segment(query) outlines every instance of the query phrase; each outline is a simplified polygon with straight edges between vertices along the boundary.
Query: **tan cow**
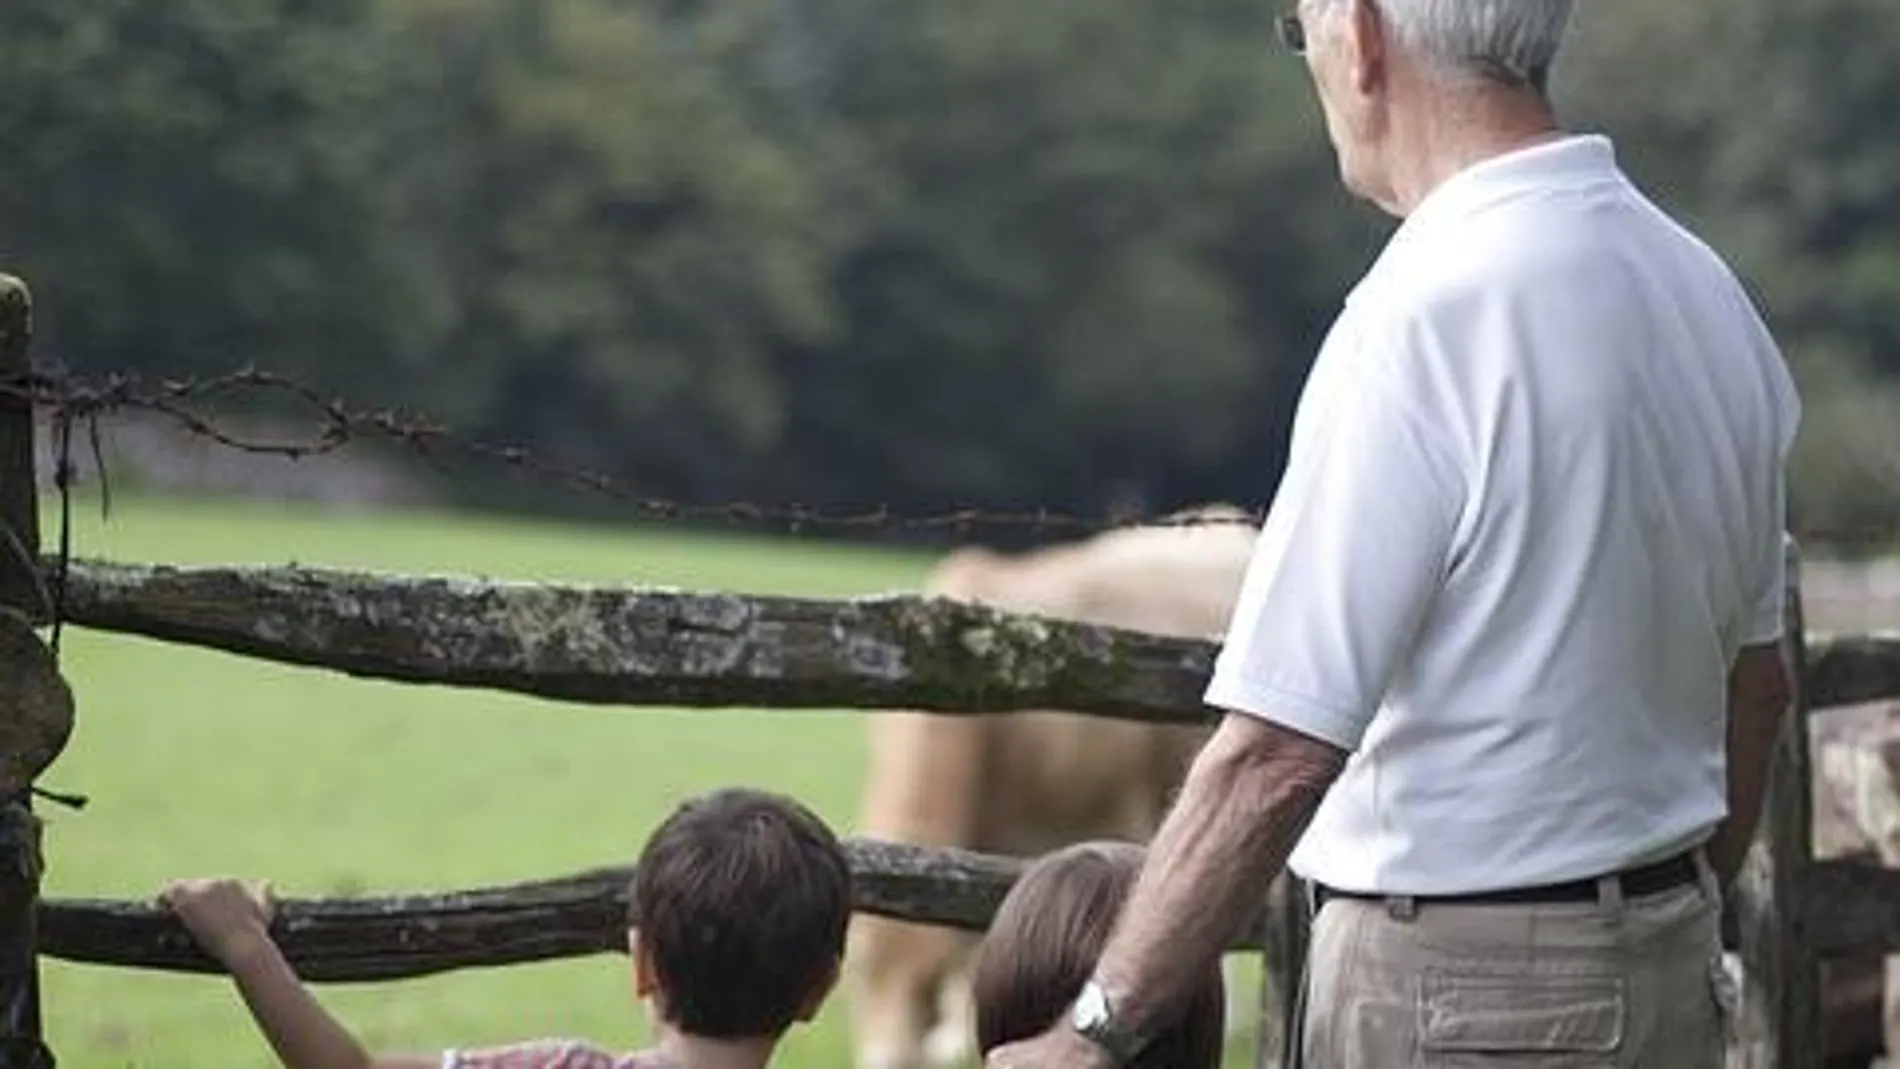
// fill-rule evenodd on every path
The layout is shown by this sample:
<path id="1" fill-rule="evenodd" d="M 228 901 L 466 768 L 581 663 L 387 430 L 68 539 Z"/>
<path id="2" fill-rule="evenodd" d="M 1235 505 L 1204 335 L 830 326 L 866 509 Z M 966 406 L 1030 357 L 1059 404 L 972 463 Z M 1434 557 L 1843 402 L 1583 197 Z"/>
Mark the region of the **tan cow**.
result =
<path id="1" fill-rule="evenodd" d="M 883 710 L 868 716 L 869 766 L 858 833 L 872 838 L 1029 856 L 1087 838 L 1149 839 L 1209 727 L 1161 727 L 1049 710 L 975 717 Z M 1018 611 L 1216 641 L 1225 629 L 1254 541 L 1256 528 L 1243 521 L 1131 528 L 1015 556 L 966 547 L 943 559 L 926 584 L 929 593 Z M 908 1069 L 955 1064 L 969 1054 L 974 1038 L 965 971 L 974 935 L 860 914 L 852 924 L 847 970 L 858 1069 Z M 1246 514 L 1229 506 L 1209 506 L 1192 513 L 1207 519 L 1244 520 Z M 1230 1024 L 1245 1019 L 1230 1008 Z"/>

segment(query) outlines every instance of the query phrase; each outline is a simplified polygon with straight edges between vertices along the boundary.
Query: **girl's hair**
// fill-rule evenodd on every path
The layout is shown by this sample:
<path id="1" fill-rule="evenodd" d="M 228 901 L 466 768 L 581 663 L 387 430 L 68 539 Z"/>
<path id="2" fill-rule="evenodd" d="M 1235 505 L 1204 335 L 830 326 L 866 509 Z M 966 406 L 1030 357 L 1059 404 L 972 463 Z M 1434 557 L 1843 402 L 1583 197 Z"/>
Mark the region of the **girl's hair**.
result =
<path id="1" fill-rule="evenodd" d="M 981 1051 L 1040 1034 L 1063 1019 L 1091 973 L 1139 873 L 1145 850 L 1134 843 L 1099 841 L 1078 844 L 1041 856 L 1027 868 L 1002 902 L 980 946 L 972 983 L 978 1046 Z M 1216 1069 L 1221 1060 L 1225 1033 L 1225 994 L 1223 977 L 1216 963 L 1197 986 L 1178 1017 L 1157 1033 L 1130 1069 Z"/>

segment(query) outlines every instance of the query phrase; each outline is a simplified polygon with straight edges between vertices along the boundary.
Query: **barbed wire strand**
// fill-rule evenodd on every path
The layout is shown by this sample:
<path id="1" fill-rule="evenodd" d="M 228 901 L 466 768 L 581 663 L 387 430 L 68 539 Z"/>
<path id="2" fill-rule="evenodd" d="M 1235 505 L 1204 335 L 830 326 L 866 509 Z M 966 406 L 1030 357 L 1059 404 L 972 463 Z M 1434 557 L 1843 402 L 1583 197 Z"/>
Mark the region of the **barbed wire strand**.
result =
<path id="1" fill-rule="evenodd" d="M 796 503 L 769 505 L 746 501 L 697 504 L 639 494 L 611 475 L 581 467 L 550 462 L 523 446 L 495 444 L 457 435 L 437 420 L 391 408 L 360 411 L 280 374 L 249 366 L 211 377 L 145 381 L 130 373 L 116 372 L 91 379 L 65 373 L 33 372 L 0 379 L 0 395 L 23 399 L 52 413 L 58 453 L 69 458 L 71 424 L 84 422 L 103 484 L 105 468 L 98 427 L 100 418 L 122 412 L 141 411 L 156 414 L 190 434 L 238 452 L 298 460 L 328 455 L 362 440 L 381 440 L 403 445 L 437 470 L 443 470 L 444 453 L 461 453 L 629 503 L 644 517 L 665 521 L 716 521 L 783 524 L 795 531 L 816 528 L 966 531 L 977 526 L 1025 527 L 1040 531 L 1095 532 L 1137 526 L 1259 525 L 1261 513 L 1245 510 L 1210 515 L 1190 512 L 1142 518 L 1097 520 L 1040 508 L 1009 511 L 961 508 L 928 515 L 902 516 L 885 507 L 829 511 Z M 263 439 L 236 434 L 193 406 L 196 401 L 247 392 L 285 396 L 318 421 L 317 431 L 303 440 Z"/>
<path id="2" fill-rule="evenodd" d="M 101 487 L 102 509 L 110 512 L 110 484 L 100 432 L 101 418 L 132 411 L 153 413 L 191 435 L 241 453 L 297 460 L 333 454 L 358 441 L 379 440 L 400 445 L 437 472 L 447 472 L 447 457 L 458 453 L 629 504 L 643 518 L 661 521 L 778 524 L 795 533 L 815 529 L 967 533 L 977 528 L 1026 528 L 1036 534 L 1093 534 L 1139 527 L 1260 526 L 1265 510 L 1233 507 L 1209 511 L 1193 509 L 1155 515 L 1095 519 L 1045 508 L 1002 510 L 963 507 L 930 514 L 901 515 L 886 507 L 826 510 L 797 503 L 771 505 L 742 501 L 695 504 L 640 494 L 610 474 L 550 461 L 520 445 L 500 445 L 460 435 L 426 415 L 389 408 L 362 410 L 282 374 L 248 365 L 214 376 L 146 380 L 131 372 L 113 372 L 90 378 L 62 371 L 35 371 L 0 378 L 0 395 L 24 400 L 51 413 L 56 443 L 56 483 L 62 498 L 62 559 L 69 544 L 67 521 L 73 470 L 71 455 L 75 425 L 83 423 Z M 273 395 L 287 399 L 318 423 L 310 437 L 293 440 L 256 438 L 235 433 L 195 407 L 198 402 L 246 395 Z M 1870 526 L 1861 529 L 1804 527 L 1795 531 L 1797 538 L 1859 543 L 1900 541 L 1900 530 Z M 63 564 L 53 595 L 63 599 Z"/>

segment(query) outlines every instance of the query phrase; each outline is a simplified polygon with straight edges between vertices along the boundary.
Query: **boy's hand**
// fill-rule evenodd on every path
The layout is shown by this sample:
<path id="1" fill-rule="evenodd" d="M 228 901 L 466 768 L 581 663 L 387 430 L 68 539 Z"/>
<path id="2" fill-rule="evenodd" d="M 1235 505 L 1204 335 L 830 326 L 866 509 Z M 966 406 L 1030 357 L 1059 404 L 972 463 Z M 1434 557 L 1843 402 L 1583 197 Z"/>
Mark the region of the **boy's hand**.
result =
<path id="1" fill-rule="evenodd" d="M 269 928 L 274 906 L 268 883 L 217 878 L 174 881 L 166 885 L 159 894 L 159 903 L 176 914 L 206 952 L 228 966 L 254 949 L 272 944 Z"/>

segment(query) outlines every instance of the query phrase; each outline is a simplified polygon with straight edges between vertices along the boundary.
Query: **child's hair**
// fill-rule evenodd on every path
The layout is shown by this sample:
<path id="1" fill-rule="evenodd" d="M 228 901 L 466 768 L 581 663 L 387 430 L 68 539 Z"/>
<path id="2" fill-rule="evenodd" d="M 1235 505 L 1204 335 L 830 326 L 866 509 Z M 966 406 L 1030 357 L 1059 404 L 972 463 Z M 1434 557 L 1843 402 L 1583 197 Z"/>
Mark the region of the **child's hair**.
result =
<path id="1" fill-rule="evenodd" d="M 673 1026 L 690 1035 L 722 1039 L 778 1036 L 797 1020 L 814 995 L 833 980 L 842 955 L 851 908 L 852 887 L 847 858 L 838 839 L 822 820 L 792 798 L 734 787 L 712 792 L 682 803 L 653 833 L 639 858 L 631 886 L 630 921 L 660 985 L 659 1012 Z"/>
<path id="2" fill-rule="evenodd" d="M 1138 875 L 1145 851 L 1134 843 L 1099 841 L 1078 844 L 1044 855 L 1028 866 L 1004 899 L 981 944 L 972 983 L 978 1045 L 981 1051 L 1041 1034 L 1064 1018 L 1093 970 Z M 1221 1063 L 1225 1033 L 1225 993 L 1223 977 L 1217 964 L 1193 991 L 1180 1016 L 1160 1031 L 1134 1061 L 1131 1069 L 1213 1069 Z"/>

